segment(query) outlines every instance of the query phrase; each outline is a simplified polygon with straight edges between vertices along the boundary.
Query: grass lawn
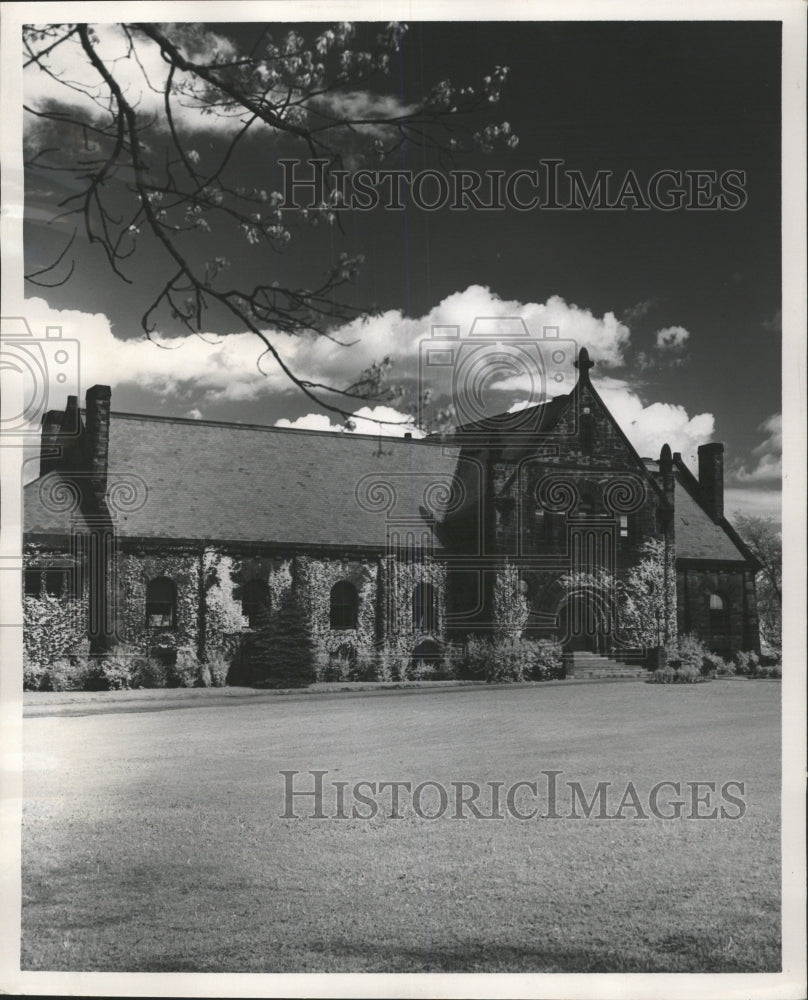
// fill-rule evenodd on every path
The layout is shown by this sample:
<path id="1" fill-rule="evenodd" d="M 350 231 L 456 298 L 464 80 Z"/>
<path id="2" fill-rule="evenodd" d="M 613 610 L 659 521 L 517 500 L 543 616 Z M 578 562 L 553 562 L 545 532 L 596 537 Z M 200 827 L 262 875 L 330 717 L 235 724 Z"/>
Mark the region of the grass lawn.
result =
<path id="1" fill-rule="evenodd" d="M 190 708 L 26 718 L 23 841 L 23 968 L 38 970 L 313 972 L 776 971 L 780 966 L 780 684 L 716 681 L 710 684 L 673 686 L 630 683 L 547 685 L 245 699 Z M 611 815 L 630 780 L 647 812 L 649 790 L 659 781 L 745 781 L 746 814 L 737 820 L 649 819 L 571 819 L 566 784 L 559 785 L 561 819 L 454 819 L 454 801 L 439 820 L 420 819 L 404 802 L 402 819 L 390 819 L 390 791 L 375 796 L 381 814 L 372 819 L 312 819 L 310 799 L 295 801 L 299 819 L 284 819 L 284 769 L 297 770 L 310 788 L 309 769 L 326 770 L 327 813 L 336 811 L 330 782 L 451 781 L 544 781 L 541 771 L 561 770 L 560 782 L 580 782 L 589 798 L 600 780 L 619 790 Z M 531 808 L 529 789 L 515 801 L 524 812 Z M 700 811 L 728 804 L 715 795 Z M 425 795 L 422 811 L 435 808 Z"/>

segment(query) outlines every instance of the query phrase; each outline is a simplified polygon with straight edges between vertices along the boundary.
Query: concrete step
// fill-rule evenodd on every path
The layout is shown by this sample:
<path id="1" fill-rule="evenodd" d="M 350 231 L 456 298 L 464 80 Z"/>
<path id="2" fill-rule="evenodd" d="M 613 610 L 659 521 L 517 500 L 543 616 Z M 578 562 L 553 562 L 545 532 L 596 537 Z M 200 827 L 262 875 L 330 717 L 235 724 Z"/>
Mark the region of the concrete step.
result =
<path id="1" fill-rule="evenodd" d="M 647 676 L 647 672 L 643 666 L 636 664 L 630 664 L 599 654 L 583 651 L 572 653 L 571 676 L 578 678 L 633 678 L 640 679 Z"/>

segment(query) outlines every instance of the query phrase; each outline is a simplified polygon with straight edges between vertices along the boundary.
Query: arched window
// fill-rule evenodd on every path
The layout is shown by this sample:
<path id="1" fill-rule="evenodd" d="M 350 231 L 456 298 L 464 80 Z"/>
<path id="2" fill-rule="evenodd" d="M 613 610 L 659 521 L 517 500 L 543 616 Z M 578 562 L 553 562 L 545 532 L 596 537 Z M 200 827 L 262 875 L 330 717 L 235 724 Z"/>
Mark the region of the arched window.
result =
<path id="1" fill-rule="evenodd" d="M 159 577 L 152 580 L 147 584 L 146 597 L 146 623 L 148 627 L 157 628 L 174 628 L 176 623 L 176 586 L 173 580 L 165 577 Z"/>
<path id="2" fill-rule="evenodd" d="M 259 626 L 262 613 L 268 611 L 270 607 L 270 596 L 268 584 L 264 581 L 259 579 L 247 581 L 241 588 L 241 597 L 242 613 L 248 620 L 250 628 L 255 628 Z"/>
<path id="3" fill-rule="evenodd" d="M 437 626 L 437 607 L 435 591 L 431 583 L 426 582 L 417 584 L 413 591 L 413 627 L 415 631 L 434 632 Z"/>
<path id="4" fill-rule="evenodd" d="M 708 598 L 710 625 L 711 632 L 721 632 L 725 630 L 726 612 L 724 599 L 718 593 L 711 593 Z"/>
<path id="5" fill-rule="evenodd" d="M 343 580 L 338 582 L 331 588 L 330 597 L 330 628 L 335 629 L 353 629 L 357 627 L 358 607 L 358 594 L 356 589 L 350 582 Z"/>

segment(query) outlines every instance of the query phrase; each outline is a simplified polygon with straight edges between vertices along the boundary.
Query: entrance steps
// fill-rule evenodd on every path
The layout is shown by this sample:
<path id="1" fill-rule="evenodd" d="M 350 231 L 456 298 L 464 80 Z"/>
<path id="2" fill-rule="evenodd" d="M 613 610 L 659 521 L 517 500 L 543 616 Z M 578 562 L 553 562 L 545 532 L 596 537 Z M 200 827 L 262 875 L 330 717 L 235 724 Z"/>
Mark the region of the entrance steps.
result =
<path id="1" fill-rule="evenodd" d="M 570 654 L 567 662 L 567 676 L 577 679 L 600 678 L 628 678 L 643 679 L 648 676 L 648 671 L 641 665 L 627 663 L 598 654 L 589 652 L 577 651 Z"/>

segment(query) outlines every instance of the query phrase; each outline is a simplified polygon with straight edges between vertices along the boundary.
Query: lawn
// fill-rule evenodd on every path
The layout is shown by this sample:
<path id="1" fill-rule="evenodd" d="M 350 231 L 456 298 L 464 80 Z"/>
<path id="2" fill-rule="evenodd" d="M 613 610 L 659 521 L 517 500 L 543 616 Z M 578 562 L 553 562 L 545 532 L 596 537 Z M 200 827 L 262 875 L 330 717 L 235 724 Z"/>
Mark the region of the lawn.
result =
<path id="1" fill-rule="evenodd" d="M 639 683 L 569 684 L 249 698 L 195 707 L 26 718 L 23 844 L 23 968 L 41 970 L 310 972 L 776 971 L 780 968 L 779 683 L 717 680 L 703 685 L 661 686 Z M 313 819 L 311 799 L 295 799 L 296 819 L 284 819 L 284 770 L 296 770 L 307 789 L 314 769 L 324 770 L 325 813 L 336 811 L 333 782 L 383 781 L 438 782 L 504 782 L 502 796 L 515 781 L 546 781 L 541 772 L 559 770 L 559 819 L 542 818 L 549 808 L 539 795 L 539 818 L 455 818 L 455 800 L 439 819 L 419 818 L 402 788 L 401 819 L 390 819 L 390 791 L 374 796 L 380 811 L 374 819 Z M 665 780 L 717 782 L 696 811 L 741 812 L 718 794 L 725 781 L 745 782 L 741 818 L 690 819 L 691 798 L 680 819 L 641 818 L 629 807 L 621 819 L 569 818 L 568 782 L 579 782 L 590 799 L 598 781 L 610 781 L 608 813 L 613 814 L 629 781 L 647 813 L 650 788 Z M 532 792 L 523 787 L 513 806 L 528 813 Z M 435 811 L 437 799 L 424 795 L 420 812 Z"/>

